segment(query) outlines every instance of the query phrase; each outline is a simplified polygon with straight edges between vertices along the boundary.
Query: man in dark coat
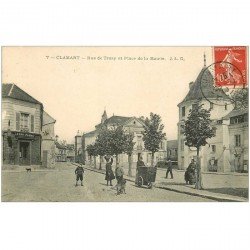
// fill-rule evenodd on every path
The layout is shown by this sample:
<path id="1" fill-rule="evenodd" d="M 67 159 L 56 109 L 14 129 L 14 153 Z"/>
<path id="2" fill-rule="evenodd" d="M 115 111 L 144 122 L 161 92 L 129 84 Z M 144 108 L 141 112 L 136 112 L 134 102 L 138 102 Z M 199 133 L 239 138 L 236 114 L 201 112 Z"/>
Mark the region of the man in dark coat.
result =
<path id="1" fill-rule="evenodd" d="M 171 162 L 170 157 L 167 162 L 167 167 L 166 178 L 168 178 L 168 174 L 170 173 L 171 177 L 171 179 L 173 179 L 172 166 L 172 160 Z"/>
<path id="2" fill-rule="evenodd" d="M 76 178 L 76 185 L 74 186 L 78 186 L 78 180 L 82 181 L 81 182 L 81 186 L 83 186 L 83 176 L 84 170 L 82 166 L 78 166 L 75 170 Z"/>

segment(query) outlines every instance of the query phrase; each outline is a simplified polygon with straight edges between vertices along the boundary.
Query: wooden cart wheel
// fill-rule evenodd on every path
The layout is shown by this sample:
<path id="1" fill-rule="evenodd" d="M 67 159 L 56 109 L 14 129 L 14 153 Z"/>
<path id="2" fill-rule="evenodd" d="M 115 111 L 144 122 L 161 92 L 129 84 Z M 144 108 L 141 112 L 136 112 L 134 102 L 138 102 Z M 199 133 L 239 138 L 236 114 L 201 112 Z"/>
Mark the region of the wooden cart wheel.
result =
<path id="1" fill-rule="evenodd" d="M 143 184 L 143 179 L 140 175 L 138 178 L 138 185 L 140 188 Z"/>

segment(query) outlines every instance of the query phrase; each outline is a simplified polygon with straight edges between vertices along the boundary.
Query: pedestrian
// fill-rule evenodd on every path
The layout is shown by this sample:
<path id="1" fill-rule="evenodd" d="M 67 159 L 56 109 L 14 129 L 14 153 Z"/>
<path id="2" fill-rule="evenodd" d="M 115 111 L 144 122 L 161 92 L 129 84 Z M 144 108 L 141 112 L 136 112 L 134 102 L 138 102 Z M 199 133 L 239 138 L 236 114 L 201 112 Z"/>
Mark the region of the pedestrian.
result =
<path id="1" fill-rule="evenodd" d="M 78 186 L 78 180 L 82 181 L 81 182 L 81 186 L 83 186 L 83 176 L 84 170 L 81 164 L 80 166 L 78 166 L 75 170 L 76 178 L 76 182 L 75 186 Z"/>
<path id="2" fill-rule="evenodd" d="M 116 178 L 115 177 L 112 169 L 113 160 L 114 159 L 109 156 L 106 156 L 104 157 L 106 161 L 106 172 L 105 179 L 107 182 L 107 187 L 109 182 L 110 182 L 110 186 L 114 186 L 112 184 L 112 180 Z"/>
<path id="3" fill-rule="evenodd" d="M 196 169 L 196 165 L 194 159 L 192 159 L 191 162 L 185 172 L 184 179 L 185 177 L 186 184 L 190 184 L 191 185 L 195 184 L 196 181 L 194 180 L 196 179 L 195 175 Z"/>
<path id="4" fill-rule="evenodd" d="M 138 182 L 138 168 L 144 166 L 145 168 L 145 162 L 144 164 L 143 158 L 141 155 L 138 159 L 136 167 L 136 174 L 135 183 L 137 186 Z"/>
<path id="5" fill-rule="evenodd" d="M 171 179 L 173 179 L 172 166 L 172 160 L 171 162 L 170 157 L 167 162 L 167 167 L 166 178 L 168 178 L 168 174 L 170 173 L 171 177 Z"/>
<path id="6" fill-rule="evenodd" d="M 115 171 L 115 175 L 117 182 L 117 195 L 121 193 L 122 192 L 123 178 L 124 172 L 123 168 L 119 165 L 119 162 L 117 162 L 117 165 Z"/>

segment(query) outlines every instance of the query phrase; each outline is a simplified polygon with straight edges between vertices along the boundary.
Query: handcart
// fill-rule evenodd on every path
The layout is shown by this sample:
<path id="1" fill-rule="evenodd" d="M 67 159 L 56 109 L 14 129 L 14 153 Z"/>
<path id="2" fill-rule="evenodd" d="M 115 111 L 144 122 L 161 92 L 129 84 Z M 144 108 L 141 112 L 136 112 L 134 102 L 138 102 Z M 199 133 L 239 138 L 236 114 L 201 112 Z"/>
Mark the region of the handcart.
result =
<path id="1" fill-rule="evenodd" d="M 137 171 L 135 184 L 139 187 L 143 186 L 147 186 L 148 188 L 152 188 L 152 183 L 155 182 L 156 177 L 157 167 L 151 167 L 143 166 L 139 166 L 138 168 L 137 166 Z"/>

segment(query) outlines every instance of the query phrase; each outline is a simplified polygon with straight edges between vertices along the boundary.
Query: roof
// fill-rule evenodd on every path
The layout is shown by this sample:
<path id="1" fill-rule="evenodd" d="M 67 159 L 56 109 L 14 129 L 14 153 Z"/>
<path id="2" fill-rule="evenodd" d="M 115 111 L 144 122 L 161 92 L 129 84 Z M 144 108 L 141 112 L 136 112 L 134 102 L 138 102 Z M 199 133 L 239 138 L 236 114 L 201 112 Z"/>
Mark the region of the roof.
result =
<path id="1" fill-rule="evenodd" d="M 58 149 L 67 149 L 67 146 L 59 143 L 58 141 L 55 141 L 55 144 Z"/>
<path id="2" fill-rule="evenodd" d="M 170 148 L 177 148 L 178 146 L 178 141 L 176 140 L 171 140 L 167 141 L 167 147 Z"/>
<path id="3" fill-rule="evenodd" d="M 117 124 L 118 125 L 122 125 L 127 121 L 133 117 L 116 116 L 114 115 L 109 118 L 105 120 L 103 124 L 107 125 Z M 101 122 L 100 124 L 96 125 L 96 128 L 99 128 L 102 124 Z"/>
<path id="4" fill-rule="evenodd" d="M 56 120 L 50 116 L 47 112 L 43 111 L 43 125 L 51 124 L 56 122 Z"/>
<path id="5" fill-rule="evenodd" d="M 188 93 L 181 103 L 188 101 L 200 99 L 204 99 L 204 96 L 209 99 L 216 98 L 217 98 L 218 94 L 224 99 L 229 99 L 229 97 L 221 90 L 220 89 L 215 92 L 214 82 L 213 77 L 210 71 L 205 69 L 207 68 L 205 67 L 203 67 L 197 78 L 190 88 Z M 203 83 L 201 87 L 200 85 L 201 81 L 201 77 L 203 79 Z M 202 91 L 201 89 L 202 86 Z"/>
<path id="6" fill-rule="evenodd" d="M 230 112 L 230 113 L 223 117 L 223 119 L 231 119 L 229 118 L 239 116 L 241 115 L 248 114 L 248 109 L 235 109 Z"/>
<path id="7" fill-rule="evenodd" d="M 92 131 L 89 132 L 85 133 L 84 132 L 84 137 L 89 137 L 93 136 L 96 132 L 96 130 Z"/>
<path id="8" fill-rule="evenodd" d="M 27 93 L 20 88 L 16 85 L 12 83 L 13 84 L 7 83 L 6 84 L 2 84 L 2 98 L 6 98 L 7 97 L 23 101 L 33 103 L 42 105 L 42 103 L 38 101 Z"/>

